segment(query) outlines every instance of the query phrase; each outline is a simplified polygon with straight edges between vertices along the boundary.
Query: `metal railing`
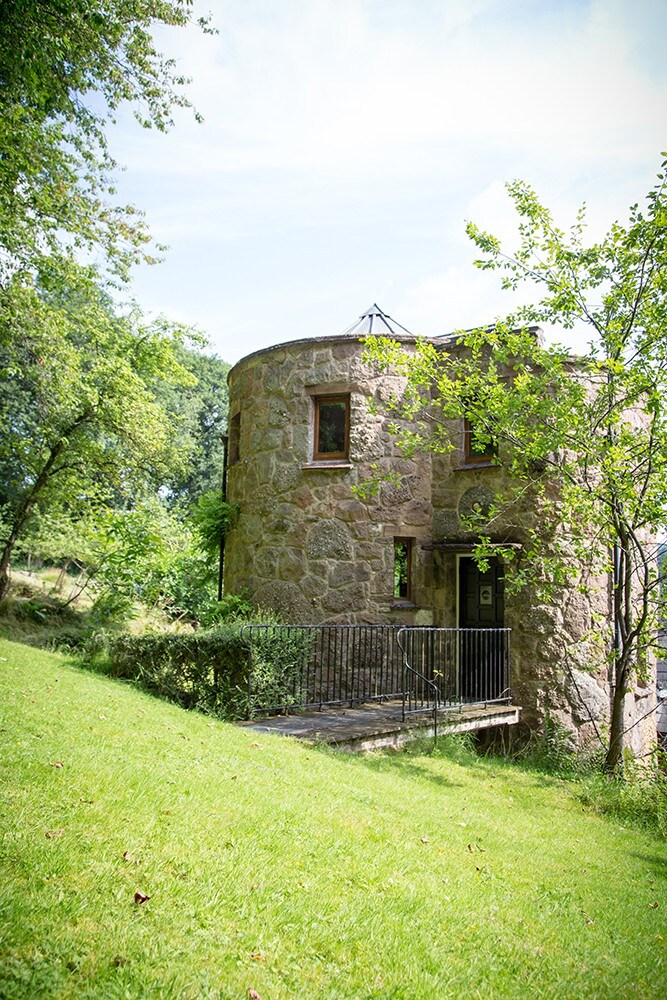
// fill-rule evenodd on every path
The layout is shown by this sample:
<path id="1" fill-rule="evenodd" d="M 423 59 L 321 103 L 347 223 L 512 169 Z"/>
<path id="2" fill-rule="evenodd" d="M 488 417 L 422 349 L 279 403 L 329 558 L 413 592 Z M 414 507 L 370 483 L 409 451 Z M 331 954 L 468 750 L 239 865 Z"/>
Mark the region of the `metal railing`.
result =
<path id="1" fill-rule="evenodd" d="M 317 626 L 295 625 L 248 625 L 241 630 L 250 650 L 250 666 L 248 674 L 248 702 L 250 715 L 262 711 L 288 711 L 294 708 L 321 708 L 328 706 L 365 703 L 403 697 L 403 669 L 401 651 L 396 639 L 401 626 L 377 625 L 325 625 Z"/>
<path id="2" fill-rule="evenodd" d="M 248 714 L 350 705 L 402 699 L 404 718 L 410 714 L 478 703 L 510 701 L 510 629 L 466 629 L 380 625 L 248 625 L 241 630 L 249 650 L 248 691 Z"/>
<path id="3" fill-rule="evenodd" d="M 437 711 L 442 708 L 462 708 L 466 705 L 510 702 L 510 629 L 472 629 L 421 627 L 408 627 L 401 630 L 397 638 L 404 657 L 405 677 L 403 700 L 403 718 L 411 714 L 432 712 L 434 721 L 434 728 L 437 734 Z"/>

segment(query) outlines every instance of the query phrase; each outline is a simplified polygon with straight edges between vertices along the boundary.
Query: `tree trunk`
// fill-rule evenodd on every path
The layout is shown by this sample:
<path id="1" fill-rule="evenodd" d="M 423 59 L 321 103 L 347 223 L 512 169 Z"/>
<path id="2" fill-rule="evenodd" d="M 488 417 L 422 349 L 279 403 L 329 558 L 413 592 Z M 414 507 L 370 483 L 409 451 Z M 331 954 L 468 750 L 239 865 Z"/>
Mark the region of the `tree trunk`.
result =
<path id="1" fill-rule="evenodd" d="M 624 707 L 626 692 L 626 684 L 621 682 L 621 674 L 620 663 L 617 667 L 613 694 L 608 747 L 603 767 L 604 771 L 608 773 L 614 772 L 618 766 L 622 758 L 624 726 Z"/>
<path id="2" fill-rule="evenodd" d="M 53 591 L 55 593 L 59 593 L 62 591 L 64 582 L 67 572 L 69 565 L 69 560 L 65 560 L 64 565 L 60 567 L 59 575 L 54 586 Z"/>
<path id="3" fill-rule="evenodd" d="M 36 479 L 31 490 L 23 499 L 16 514 L 11 531 L 0 557 L 0 601 L 5 597 L 9 587 L 9 577 L 10 561 L 17 541 L 40 492 L 58 470 L 54 470 L 55 463 L 66 445 L 78 429 L 89 419 L 91 412 L 87 410 L 71 424 L 69 428 L 64 430 L 56 443 L 50 450 L 48 459 Z"/>
<path id="4" fill-rule="evenodd" d="M 4 598 L 9 588 L 10 576 L 10 561 L 17 541 L 20 535 L 21 530 L 35 502 L 35 487 L 32 494 L 25 500 L 13 525 L 9 536 L 0 557 L 0 601 Z"/>
<path id="5" fill-rule="evenodd" d="M 622 530 L 619 530 L 619 540 L 615 543 L 613 551 L 613 615 L 614 637 L 613 644 L 614 654 L 613 692 L 608 746 L 603 768 L 605 772 L 610 773 L 616 770 L 622 758 L 624 727 L 624 707 L 630 673 L 630 660 L 632 649 L 627 642 L 630 631 L 632 612 L 632 567 L 627 538 Z"/>

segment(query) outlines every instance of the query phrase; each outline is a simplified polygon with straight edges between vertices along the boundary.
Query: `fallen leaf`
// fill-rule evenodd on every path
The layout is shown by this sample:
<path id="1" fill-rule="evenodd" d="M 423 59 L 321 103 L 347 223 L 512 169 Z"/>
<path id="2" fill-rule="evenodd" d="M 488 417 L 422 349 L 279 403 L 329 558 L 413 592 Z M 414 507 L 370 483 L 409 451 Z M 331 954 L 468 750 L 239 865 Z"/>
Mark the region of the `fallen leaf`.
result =
<path id="1" fill-rule="evenodd" d="M 421 843 L 424 844 L 428 844 L 429 842 L 429 838 L 425 837 L 422 837 L 421 839 Z"/>
<path id="2" fill-rule="evenodd" d="M 123 854 L 123 860 L 127 862 L 132 862 L 134 859 L 130 853 L 127 849 Z"/>
<path id="3" fill-rule="evenodd" d="M 64 766 L 62 762 L 60 761 L 56 761 L 58 762 L 48 762 L 50 766 L 58 768 L 63 768 Z"/>
<path id="4" fill-rule="evenodd" d="M 650 903 L 650 908 L 656 909 L 659 907 L 659 903 L 660 902 L 656 901 L 651 904 Z"/>
<path id="5" fill-rule="evenodd" d="M 250 956 L 252 960 L 260 961 L 264 961 L 266 960 L 264 955 L 260 952 L 256 952 L 251 954 L 251 956 Z"/>
<path id="6" fill-rule="evenodd" d="M 51 839 L 55 839 L 61 837 L 64 831 L 64 828 L 62 828 L 56 832 L 46 831 L 45 834 L 46 838 Z"/>
<path id="7" fill-rule="evenodd" d="M 134 895 L 134 904 L 141 905 L 146 902 L 151 898 L 150 896 L 141 892 L 137 891 Z"/>
<path id="8" fill-rule="evenodd" d="M 253 748 L 261 748 L 261 744 L 257 742 L 254 742 L 249 745 Z"/>

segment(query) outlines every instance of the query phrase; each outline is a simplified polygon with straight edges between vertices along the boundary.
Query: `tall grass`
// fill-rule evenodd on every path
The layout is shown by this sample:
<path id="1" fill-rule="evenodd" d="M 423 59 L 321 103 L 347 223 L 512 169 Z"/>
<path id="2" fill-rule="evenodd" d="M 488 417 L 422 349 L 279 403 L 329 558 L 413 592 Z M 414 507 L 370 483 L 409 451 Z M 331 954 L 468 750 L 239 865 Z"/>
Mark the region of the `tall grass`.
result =
<path id="1" fill-rule="evenodd" d="M 667 762 L 664 752 L 656 749 L 639 762 L 630 754 L 626 755 L 618 772 L 610 775 L 603 773 L 604 747 L 597 745 L 584 752 L 575 752 L 572 747 L 569 733 L 547 716 L 543 730 L 515 749 L 492 743 L 488 752 L 491 759 L 504 760 L 521 769 L 565 779 L 571 782 L 573 793 L 579 801 L 599 814 L 613 817 L 621 823 L 653 831 L 662 837 L 667 837 Z"/>
<path id="2" fill-rule="evenodd" d="M 0 884 L 0 996 L 13 998 L 246 997 L 252 988 L 265 1000 L 333 998 L 647 998 L 664 996 L 667 845 L 650 832 L 626 829 L 583 808 L 564 781 L 456 750 L 457 757 L 414 752 L 392 756 L 337 755 L 286 739 L 255 734 L 154 699 L 122 683 L 79 670 L 62 656 L 0 642 L 2 877 Z"/>

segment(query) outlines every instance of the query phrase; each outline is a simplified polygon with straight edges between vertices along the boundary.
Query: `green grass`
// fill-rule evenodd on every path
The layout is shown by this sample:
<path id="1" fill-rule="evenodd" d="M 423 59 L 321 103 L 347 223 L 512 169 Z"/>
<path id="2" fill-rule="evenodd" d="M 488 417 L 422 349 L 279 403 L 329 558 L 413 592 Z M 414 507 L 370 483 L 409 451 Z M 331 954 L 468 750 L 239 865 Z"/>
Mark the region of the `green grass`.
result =
<path id="1" fill-rule="evenodd" d="M 0 641 L 2 874 L 0 881 L 0 996 L 7 997 L 137 998 L 246 997 L 251 987 L 265 1000 L 328 998 L 642 998 L 665 996 L 667 845 L 655 836 L 598 816 L 581 806 L 566 783 L 494 761 L 413 754 L 364 757 L 324 752 L 288 740 L 255 734 L 157 701 L 123 684 L 84 672 L 59 655 Z M 151 896 L 143 905 L 134 903 L 135 891 Z"/>

